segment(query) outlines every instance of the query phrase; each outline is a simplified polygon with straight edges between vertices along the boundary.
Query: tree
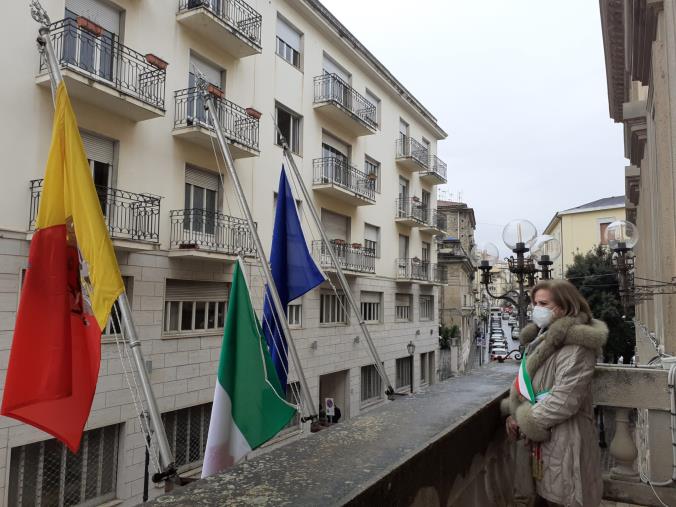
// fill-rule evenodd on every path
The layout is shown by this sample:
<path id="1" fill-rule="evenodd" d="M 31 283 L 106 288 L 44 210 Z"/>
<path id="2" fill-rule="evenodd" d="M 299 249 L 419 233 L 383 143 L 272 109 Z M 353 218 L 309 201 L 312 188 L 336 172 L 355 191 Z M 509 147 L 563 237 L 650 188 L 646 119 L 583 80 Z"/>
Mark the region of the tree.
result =
<path id="1" fill-rule="evenodd" d="M 608 341 L 604 349 L 604 361 L 612 363 L 617 362 L 621 355 L 625 363 L 630 363 L 635 347 L 635 334 L 631 321 L 634 311 L 633 307 L 628 308 L 626 312 L 621 302 L 616 271 L 612 264 L 612 252 L 602 246 L 597 246 L 585 254 L 579 254 L 575 255 L 573 264 L 566 270 L 566 278 L 577 287 L 588 302 L 595 318 L 605 321 L 609 329 Z"/>

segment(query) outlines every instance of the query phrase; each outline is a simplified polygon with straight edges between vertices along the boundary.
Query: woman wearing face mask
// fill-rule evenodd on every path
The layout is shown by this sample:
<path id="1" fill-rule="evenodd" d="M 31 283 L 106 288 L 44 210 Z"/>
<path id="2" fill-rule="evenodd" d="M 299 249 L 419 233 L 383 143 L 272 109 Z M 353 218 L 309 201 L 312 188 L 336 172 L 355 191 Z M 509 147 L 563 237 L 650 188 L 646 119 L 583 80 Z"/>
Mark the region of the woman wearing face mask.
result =
<path id="1" fill-rule="evenodd" d="M 570 282 L 563 280 L 547 280 L 537 284 L 530 293 L 533 304 L 532 322 L 521 331 L 520 340 L 526 351 L 518 375 L 512 386 L 509 398 L 503 401 L 503 412 L 507 414 L 506 429 L 511 440 L 519 440 L 516 444 L 516 465 L 515 498 L 517 505 L 542 505 L 576 507 L 591 507 L 600 505 L 602 494 L 602 482 L 598 446 L 593 417 L 591 383 L 597 357 L 606 341 L 609 332 L 605 323 L 593 319 L 588 303 Z"/>

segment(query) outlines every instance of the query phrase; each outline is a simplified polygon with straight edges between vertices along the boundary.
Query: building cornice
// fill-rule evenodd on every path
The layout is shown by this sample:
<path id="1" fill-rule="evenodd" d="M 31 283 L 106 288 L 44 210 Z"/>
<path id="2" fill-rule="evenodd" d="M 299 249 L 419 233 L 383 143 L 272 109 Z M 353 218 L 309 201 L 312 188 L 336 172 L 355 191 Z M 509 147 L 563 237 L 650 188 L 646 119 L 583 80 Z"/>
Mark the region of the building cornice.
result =
<path id="1" fill-rule="evenodd" d="M 640 166 L 644 154 L 645 146 L 647 139 L 647 121 L 646 100 L 637 101 L 627 102 L 623 103 L 624 136 L 625 156 L 633 165 Z"/>
<path id="2" fill-rule="evenodd" d="M 560 214 L 557 212 L 550 221 L 548 225 L 546 227 L 544 231 L 544 234 L 551 234 L 554 229 L 558 224 L 560 220 Z"/>
<path id="3" fill-rule="evenodd" d="M 303 0 L 301 1 L 325 22 L 332 30 L 350 49 L 354 51 L 390 85 L 398 95 L 418 112 L 426 121 L 435 133 L 438 139 L 445 139 L 448 135 L 441 127 L 438 123 L 436 117 L 417 100 L 406 88 L 344 25 L 318 0 Z"/>
<path id="4" fill-rule="evenodd" d="M 599 211 L 618 209 L 621 209 L 625 207 L 624 203 L 619 205 L 605 206 L 601 206 L 586 208 L 579 210 L 570 210 L 558 212 L 557 215 L 560 216 L 576 214 L 580 214 Z"/>
<path id="5" fill-rule="evenodd" d="M 627 208 L 638 206 L 640 197 L 640 176 L 641 172 L 640 167 L 633 165 L 625 166 L 625 192 Z"/>

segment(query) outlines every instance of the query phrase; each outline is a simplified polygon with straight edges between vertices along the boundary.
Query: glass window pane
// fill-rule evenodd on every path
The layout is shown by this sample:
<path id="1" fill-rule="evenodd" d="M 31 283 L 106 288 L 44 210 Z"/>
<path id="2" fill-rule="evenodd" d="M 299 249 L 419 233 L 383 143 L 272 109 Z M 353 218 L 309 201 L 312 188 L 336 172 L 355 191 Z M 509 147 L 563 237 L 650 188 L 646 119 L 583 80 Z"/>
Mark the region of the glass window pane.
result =
<path id="1" fill-rule="evenodd" d="M 214 329 L 216 326 L 216 322 L 217 302 L 208 302 L 207 324 L 206 328 L 210 329 Z"/>
<path id="2" fill-rule="evenodd" d="M 218 302 L 218 316 L 217 323 L 218 321 L 217 327 L 219 328 L 223 328 L 224 326 L 225 317 L 226 309 L 226 303 L 224 302 Z"/>
<path id="3" fill-rule="evenodd" d="M 206 302 L 195 302 L 195 324 L 194 329 L 205 329 L 205 322 Z"/>
<path id="4" fill-rule="evenodd" d="M 192 320 L 193 306 L 193 302 L 182 302 L 181 319 L 181 330 L 192 330 Z"/>

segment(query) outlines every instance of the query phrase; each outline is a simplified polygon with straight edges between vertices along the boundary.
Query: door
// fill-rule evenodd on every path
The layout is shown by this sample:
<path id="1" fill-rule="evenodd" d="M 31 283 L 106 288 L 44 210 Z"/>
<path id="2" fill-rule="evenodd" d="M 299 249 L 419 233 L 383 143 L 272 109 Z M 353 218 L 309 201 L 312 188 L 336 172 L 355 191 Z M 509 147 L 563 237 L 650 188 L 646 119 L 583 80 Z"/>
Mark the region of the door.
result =
<path id="1" fill-rule="evenodd" d="M 217 228 L 218 219 L 217 212 L 217 199 L 219 188 L 219 180 L 216 174 L 191 167 L 186 167 L 185 182 L 184 234 L 187 238 L 187 242 L 200 244 L 200 243 L 216 245 L 224 242 L 225 238 L 222 238 L 220 232 Z"/>
<path id="2" fill-rule="evenodd" d="M 407 277 L 408 273 L 407 267 L 408 259 L 409 240 L 408 236 L 403 235 L 399 235 L 398 250 L 398 276 L 403 277 Z"/>
<path id="3" fill-rule="evenodd" d="M 223 73 L 221 69 L 191 53 L 190 58 L 188 81 L 188 86 L 190 90 L 187 103 L 187 114 L 186 118 L 189 126 L 198 123 L 208 125 L 207 118 L 207 113 L 204 107 L 204 100 L 202 96 L 196 89 L 196 85 L 197 81 L 195 73 L 195 69 L 202 73 L 208 83 L 217 87 L 223 90 Z M 218 100 L 214 100 L 214 105 L 218 109 L 220 104 Z"/>
<path id="4" fill-rule="evenodd" d="M 322 143 L 322 180 L 325 182 L 333 182 L 347 188 L 350 188 L 349 159 L 349 146 L 341 141 L 327 134 L 323 134 Z"/>
<path id="5" fill-rule="evenodd" d="M 419 217 L 418 215 L 419 220 L 429 223 L 431 216 L 431 195 L 429 191 L 422 190 L 421 199 L 421 203 L 419 211 Z"/>
<path id="6" fill-rule="evenodd" d="M 323 72 L 325 76 L 331 75 L 335 77 L 324 79 L 325 87 L 322 91 L 326 99 L 334 100 L 351 111 L 351 101 L 350 88 L 351 76 L 347 71 L 326 55 L 324 55 L 323 66 Z"/>
<path id="7" fill-rule="evenodd" d="M 81 137 L 88 160 L 92 176 L 101 208 L 104 216 L 112 227 L 116 221 L 115 212 L 115 196 L 112 188 L 113 176 L 114 141 L 87 132 L 81 131 Z"/>
<path id="8" fill-rule="evenodd" d="M 405 218 L 408 214 L 409 183 L 405 178 L 399 177 L 398 205 L 398 217 Z"/>
<path id="9" fill-rule="evenodd" d="M 65 6 L 62 58 L 65 63 L 75 66 L 104 80 L 113 81 L 115 72 L 114 63 L 116 47 L 119 38 L 120 22 L 120 11 L 109 5 L 92 0 L 67 0 Z M 77 19 L 81 16 L 100 26 L 102 30 L 99 35 L 78 27 Z"/>
<path id="10" fill-rule="evenodd" d="M 409 134 L 409 126 L 407 122 L 400 118 L 399 125 L 399 156 L 405 156 L 410 155 L 408 140 Z"/>
<path id="11" fill-rule="evenodd" d="M 349 217 L 335 213 L 322 208 L 321 217 L 321 221 L 327 235 L 334 251 L 339 261 L 344 266 L 347 259 L 350 227 L 350 221 Z M 329 256 L 328 252 L 322 251 L 322 255 L 327 257 L 326 261 L 330 264 Z"/>

